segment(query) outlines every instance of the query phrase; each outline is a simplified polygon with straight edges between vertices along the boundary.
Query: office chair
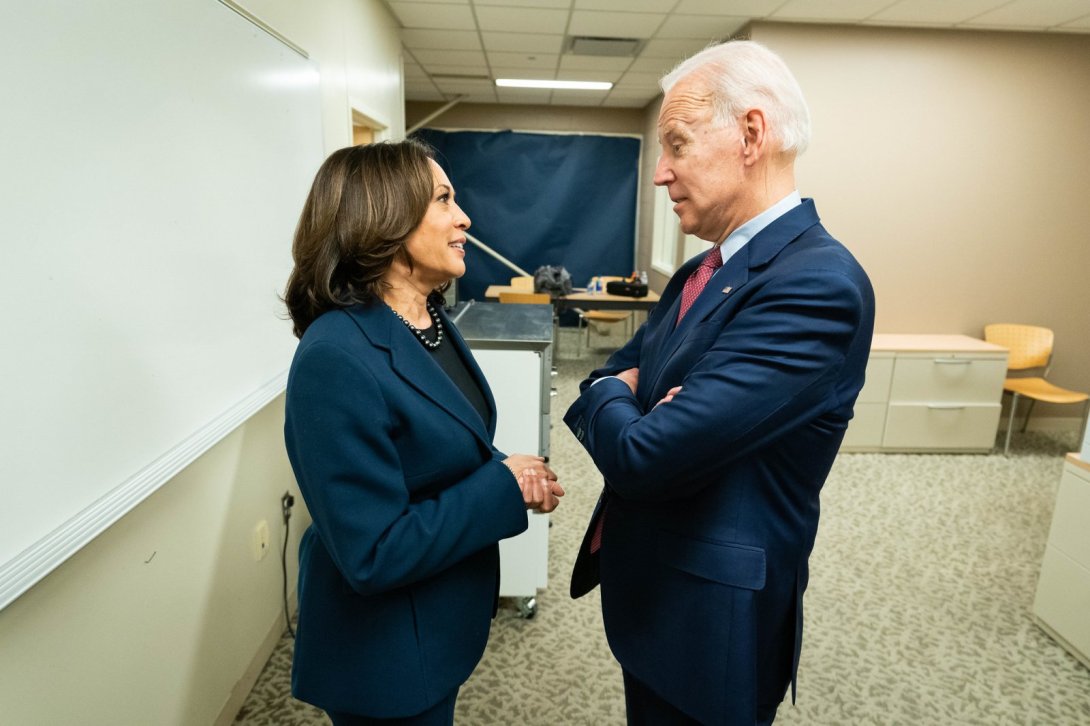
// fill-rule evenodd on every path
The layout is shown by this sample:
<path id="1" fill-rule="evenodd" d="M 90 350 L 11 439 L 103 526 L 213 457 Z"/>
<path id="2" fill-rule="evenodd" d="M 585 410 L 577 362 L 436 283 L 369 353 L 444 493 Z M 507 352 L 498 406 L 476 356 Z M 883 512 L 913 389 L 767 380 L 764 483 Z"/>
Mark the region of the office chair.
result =
<path id="1" fill-rule="evenodd" d="M 577 346 L 577 356 L 581 358 L 584 330 L 585 328 L 586 346 L 590 350 L 590 323 L 601 324 L 612 324 L 624 322 L 626 337 L 631 337 L 631 324 L 633 316 L 631 311 L 614 311 L 586 310 L 574 307 L 573 311 L 578 315 L 577 328 L 578 341 Z M 610 281 L 617 281 L 625 278 L 618 276 L 604 276 L 593 279 L 600 280 L 604 288 L 605 284 Z"/>
<path id="2" fill-rule="evenodd" d="M 1010 411 L 1003 454 L 1008 455 L 1016 408 L 1020 398 L 1028 398 L 1031 402 L 1024 419 L 1021 431 L 1025 431 L 1035 402 L 1042 401 L 1049 403 L 1064 404 L 1085 403 L 1078 441 L 1081 442 L 1084 436 L 1087 416 L 1090 411 L 1090 394 L 1061 388 L 1047 381 L 1053 349 L 1054 333 L 1050 328 L 1017 324 L 991 324 L 984 327 L 984 336 L 986 341 L 1009 349 L 1008 371 L 1041 370 L 1041 376 L 1008 377 L 1004 383 L 1004 393 L 1011 393 Z"/>

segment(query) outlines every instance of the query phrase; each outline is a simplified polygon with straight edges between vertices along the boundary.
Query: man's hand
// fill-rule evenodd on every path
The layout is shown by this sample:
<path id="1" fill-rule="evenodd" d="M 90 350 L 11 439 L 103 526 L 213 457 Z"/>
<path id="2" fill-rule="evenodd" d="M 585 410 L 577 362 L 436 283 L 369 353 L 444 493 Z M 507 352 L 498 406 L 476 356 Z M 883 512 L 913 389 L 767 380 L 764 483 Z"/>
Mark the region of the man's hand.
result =
<path id="1" fill-rule="evenodd" d="M 675 386 L 667 391 L 666 395 L 658 402 L 654 405 L 657 406 L 670 402 L 678 392 L 680 392 L 682 388 L 681 386 Z"/>
<path id="2" fill-rule="evenodd" d="M 638 382 L 639 372 L 638 368 L 631 368 L 616 374 L 616 377 L 626 383 L 634 394 L 636 393 Z"/>

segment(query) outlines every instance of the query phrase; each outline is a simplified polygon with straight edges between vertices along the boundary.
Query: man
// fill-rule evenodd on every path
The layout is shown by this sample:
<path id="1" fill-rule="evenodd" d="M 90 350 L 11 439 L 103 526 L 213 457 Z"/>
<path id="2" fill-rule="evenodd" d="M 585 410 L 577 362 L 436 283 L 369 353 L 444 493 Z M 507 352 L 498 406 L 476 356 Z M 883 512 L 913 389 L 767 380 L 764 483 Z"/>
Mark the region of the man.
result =
<path id="1" fill-rule="evenodd" d="M 687 262 L 669 282 L 659 304 L 632 340 L 589 377 L 564 419 L 604 475 L 606 485 L 581 548 L 572 579 L 572 597 L 579 597 L 600 582 L 604 623 L 611 649 L 623 668 L 629 724 L 770 724 L 789 684 L 794 685 L 802 634 L 802 598 L 818 523 L 819 493 L 834 460 L 863 380 L 873 328 L 874 293 L 862 267 L 821 225 L 812 200 L 800 200 L 792 167 L 809 140 L 809 113 L 797 83 L 780 58 L 754 42 L 734 41 L 709 48 L 683 63 L 661 81 L 665 95 L 657 124 L 662 150 L 653 182 L 668 189 L 683 230 L 715 244 L 709 252 Z"/>

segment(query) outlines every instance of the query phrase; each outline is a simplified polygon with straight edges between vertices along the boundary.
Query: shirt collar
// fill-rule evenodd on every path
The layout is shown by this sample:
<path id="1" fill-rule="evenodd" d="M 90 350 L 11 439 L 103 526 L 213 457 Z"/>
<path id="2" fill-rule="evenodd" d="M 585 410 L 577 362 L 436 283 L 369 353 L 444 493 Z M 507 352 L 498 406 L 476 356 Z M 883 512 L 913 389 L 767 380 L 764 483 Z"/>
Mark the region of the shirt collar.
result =
<path id="1" fill-rule="evenodd" d="M 801 195 L 795 190 L 760 214 L 745 223 L 731 233 L 722 244 L 721 253 L 724 264 L 737 252 L 749 242 L 758 233 L 777 219 L 795 207 L 801 205 Z"/>

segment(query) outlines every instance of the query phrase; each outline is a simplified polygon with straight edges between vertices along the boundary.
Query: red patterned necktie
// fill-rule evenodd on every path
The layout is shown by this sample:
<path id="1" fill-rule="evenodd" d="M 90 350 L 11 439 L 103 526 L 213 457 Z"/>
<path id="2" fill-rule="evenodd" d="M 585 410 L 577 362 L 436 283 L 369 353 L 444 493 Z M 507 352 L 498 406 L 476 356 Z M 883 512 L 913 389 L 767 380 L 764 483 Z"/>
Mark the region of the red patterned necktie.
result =
<path id="1" fill-rule="evenodd" d="M 600 549 L 604 519 L 604 503 L 603 508 L 599 514 L 591 540 L 589 550 L 592 555 Z"/>
<path id="2" fill-rule="evenodd" d="M 700 265 L 693 272 L 687 280 L 682 291 L 682 298 L 677 320 L 678 325 L 684 316 L 700 294 L 714 273 L 723 263 L 720 246 L 716 245 L 708 251 Z"/>

